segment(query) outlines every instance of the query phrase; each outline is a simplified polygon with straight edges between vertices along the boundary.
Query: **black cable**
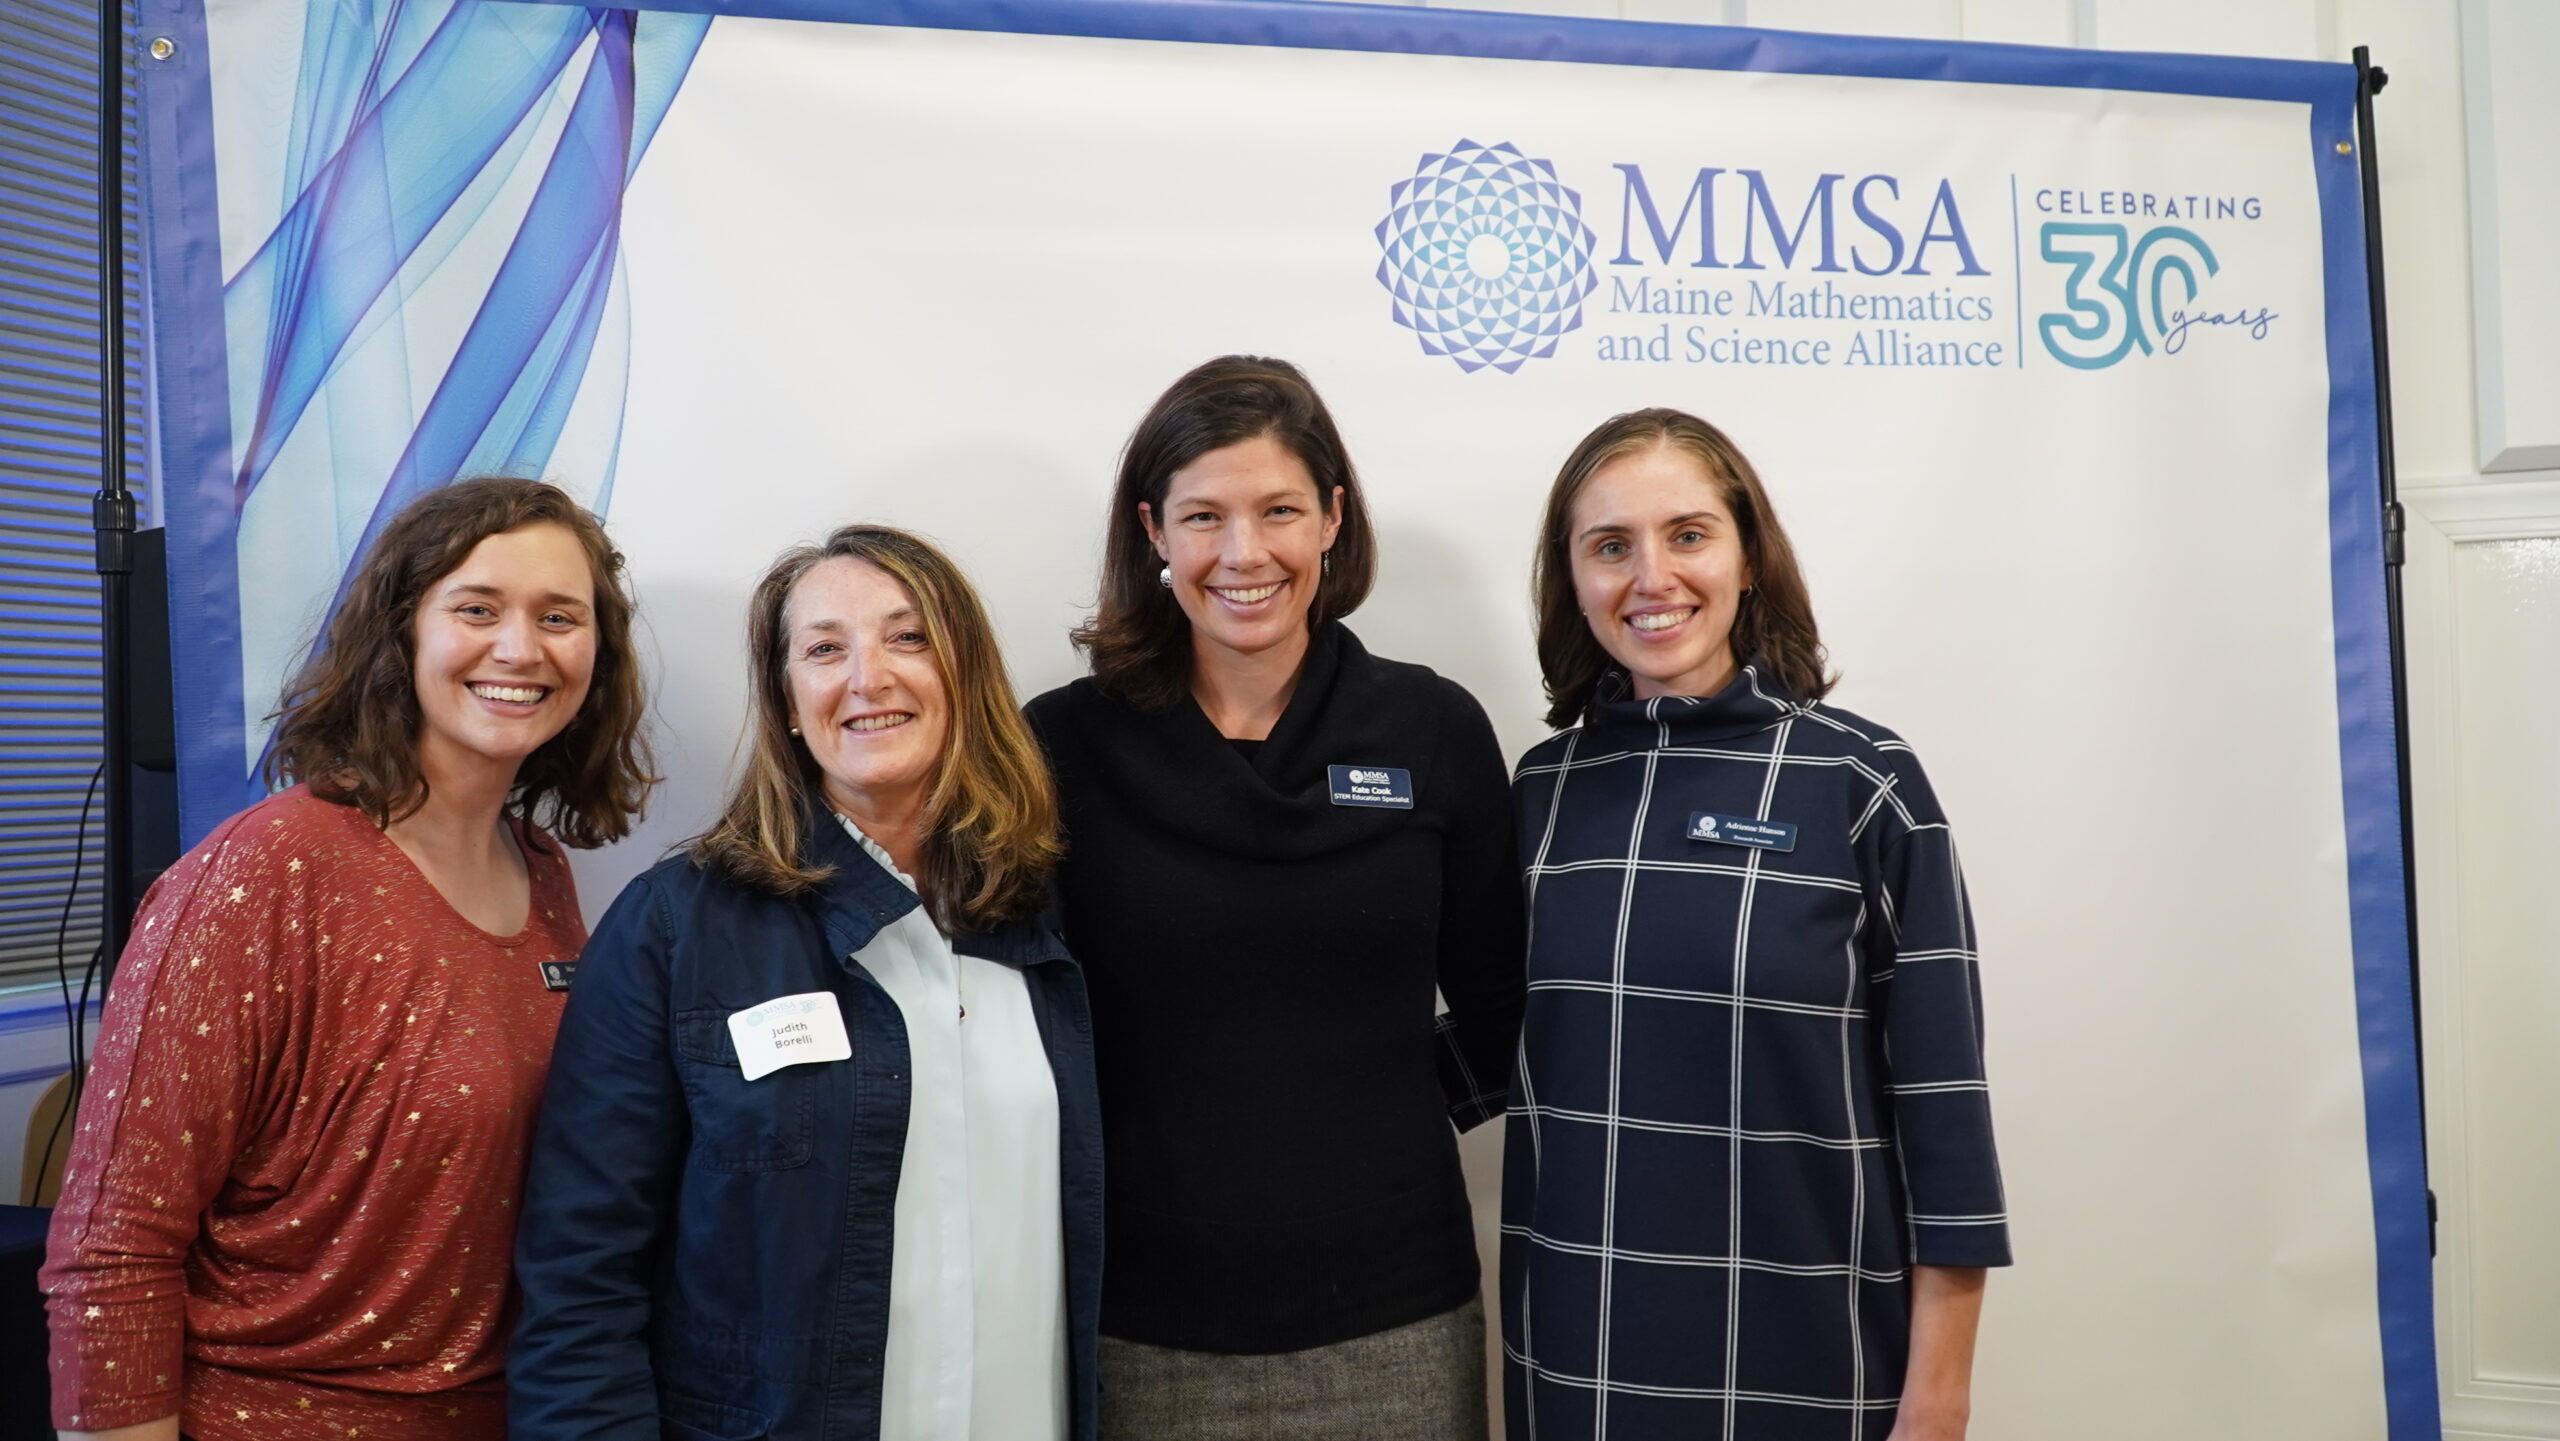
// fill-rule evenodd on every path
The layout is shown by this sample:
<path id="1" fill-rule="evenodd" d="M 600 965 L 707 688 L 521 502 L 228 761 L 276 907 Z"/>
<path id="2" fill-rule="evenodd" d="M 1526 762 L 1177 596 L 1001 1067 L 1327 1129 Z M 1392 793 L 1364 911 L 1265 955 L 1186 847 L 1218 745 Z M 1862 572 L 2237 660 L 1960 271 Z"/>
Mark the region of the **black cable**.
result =
<path id="1" fill-rule="evenodd" d="M 93 981 L 97 979 L 104 950 L 103 942 L 95 947 L 83 972 L 78 1007 L 81 1023 L 74 1031 L 75 1076 L 71 1099 L 75 1105 L 85 1092 L 86 1072 L 91 1061 L 86 1049 L 86 1013 Z M 101 988 L 100 997 L 103 1006 L 104 992 Z"/>
<path id="2" fill-rule="evenodd" d="M 85 1072 L 88 1064 L 85 1053 L 85 1012 L 92 981 L 97 974 L 104 947 L 94 947 L 83 972 L 78 1011 L 83 1021 L 74 1027 L 72 1045 L 74 1053 L 71 1090 L 49 1133 L 40 1164 L 33 1175 L 33 1191 L 26 1194 L 40 1195 L 55 1145 L 69 1119 L 75 1115 L 85 1088 Z"/>
<path id="3" fill-rule="evenodd" d="M 83 974 L 77 1003 L 73 1000 L 68 965 L 68 925 L 76 900 L 84 864 L 89 816 L 106 767 L 102 763 L 95 771 L 85 793 L 74 847 L 74 866 L 57 929 L 57 976 L 64 1002 L 68 1029 L 71 1089 L 48 1137 L 39 1164 L 30 1180 L 39 1192 L 56 1144 L 69 1117 L 76 1111 L 86 1079 L 85 1014 L 91 985 L 103 952 L 103 943 L 94 949 Z"/>

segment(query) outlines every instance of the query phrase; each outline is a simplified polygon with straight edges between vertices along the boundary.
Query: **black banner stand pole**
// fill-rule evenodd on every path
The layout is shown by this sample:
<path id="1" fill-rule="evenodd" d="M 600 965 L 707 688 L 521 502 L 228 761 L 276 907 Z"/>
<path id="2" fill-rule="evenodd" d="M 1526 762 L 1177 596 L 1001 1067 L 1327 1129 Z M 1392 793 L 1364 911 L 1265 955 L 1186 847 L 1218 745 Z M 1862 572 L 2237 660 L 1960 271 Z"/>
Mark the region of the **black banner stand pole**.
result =
<path id="1" fill-rule="evenodd" d="M 2379 492 L 2383 528 L 2384 584 L 2388 628 L 2404 890 L 2404 909 L 2413 1031 L 2413 1061 L 2418 1067 L 2419 1118 L 2423 1165 L 2426 1128 L 2419 945 L 2403 586 L 2406 514 L 2397 498 L 2396 455 L 2373 98 L 2388 84 L 2387 72 L 2371 63 L 2369 47 L 2356 46 L 2351 55 L 2359 77 L 2356 113 L 2376 386 Z M 2429 1256 L 2435 1255 L 2436 1201 L 2431 1186 L 2427 1189 Z"/>
<path id="2" fill-rule="evenodd" d="M 99 0 L 98 165 L 101 462 L 100 487 L 93 500 L 97 565 L 101 586 L 101 624 L 104 839 L 101 945 L 106 975 L 111 978 L 135 910 L 132 822 L 132 755 L 130 715 L 131 588 L 136 508 L 126 477 L 124 246 L 122 141 L 125 27 L 122 0 Z"/>

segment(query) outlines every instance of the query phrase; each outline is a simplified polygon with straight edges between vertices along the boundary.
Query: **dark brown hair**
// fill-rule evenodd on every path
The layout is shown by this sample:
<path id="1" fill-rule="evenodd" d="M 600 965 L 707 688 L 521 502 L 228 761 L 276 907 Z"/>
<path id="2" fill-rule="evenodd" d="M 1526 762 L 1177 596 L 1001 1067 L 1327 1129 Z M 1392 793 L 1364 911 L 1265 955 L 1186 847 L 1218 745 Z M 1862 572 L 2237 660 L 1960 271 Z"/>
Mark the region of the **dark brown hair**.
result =
<path id="1" fill-rule="evenodd" d="M 841 557 L 873 565 L 900 583 L 914 599 L 952 711 L 944 751 L 930 784 L 922 818 L 923 874 L 916 879 L 928 913 L 946 933 L 985 930 L 1038 909 L 1047 877 L 1062 855 L 1055 784 L 1019 710 L 992 627 L 977 594 L 953 562 L 915 534 L 880 525 L 852 525 L 838 529 L 818 545 L 796 547 L 776 559 L 749 601 L 748 634 L 751 698 L 743 770 L 717 823 L 690 846 L 696 863 L 743 886 L 780 896 L 806 893 L 831 873 L 803 855 L 803 826 L 825 823 L 819 766 L 791 731 L 793 713 L 786 670 L 786 609 L 793 588 L 814 566 Z"/>
<path id="2" fill-rule="evenodd" d="M 416 611 L 433 584 L 460 567 L 483 539 L 534 525 L 557 524 L 578 539 L 593 580 L 596 654 L 588 695 L 568 726 L 523 760 L 504 808 L 508 816 L 529 819 L 569 846 L 591 848 L 627 836 L 657 778 L 643 727 L 645 695 L 631 633 L 633 603 L 623 584 L 622 559 L 595 518 L 555 485 L 516 477 L 463 479 L 429 491 L 398 512 L 368 548 L 313 648 L 279 704 L 267 772 L 273 783 L 307 782 L 314 796 L 360 809 L 379 827 L 414 814 L 428 799 L 418 759 L 420 712 L 414 681 Z"/>
<path id="3" fill-rule="evenodd" d="M 1711 424 L 1679 410 L 1655 407 L 1614 416 L 1584 437 L 1559 471 L 1548 496 L 1533 569 L 1532 592 L 1538 620 L 1537 648 L 1549 707 L 1546 722 L 1559 730 L 1582 719 L 1600 679 L 1614 664 L 1577 606 L 1568 542 L 1572 505 L 1591 475 L 1615 459 L 1659 447 L 1677 450 L 1699 461 L 1736 523 L 1750 582 L 1738 605 L 1731 632 L 1732 651 L 1740 663 L 1756 662 L 1796 700 L 1811 702 L 1826 696 L 1833 684 L 1796 555 L 1754 468 L 1730 438 Z"/>
<path id="4" fill-rule="evenodd" d="M 1110 506 L 1098 610 L 1071 638 L 1088 655 L 1098 687 L 1140 709 L 1162 709 L 1188 692 L 1192 662 L 1190 626 L 1176 598 L 1157 580 L 1160 564 L 1137 513 L 1142 501 L 1161 519 L 1173 475 L 1212 451 L 1268 435 L 1289 450 L 1312 475 L 1321 507 L 1330 514 L 1339 486 L 1341 513 L 1327 568 L 1306 615 L 1310 629 L 1352 613 L 1367 596 L 1376 572 L 1374 538 L 1356 474 L 1329 411 L 1301 371 L 1286 361 L 1230 354 L 1198 366 L 1168 388 L 1136 427 L 1124 449 Z"/>

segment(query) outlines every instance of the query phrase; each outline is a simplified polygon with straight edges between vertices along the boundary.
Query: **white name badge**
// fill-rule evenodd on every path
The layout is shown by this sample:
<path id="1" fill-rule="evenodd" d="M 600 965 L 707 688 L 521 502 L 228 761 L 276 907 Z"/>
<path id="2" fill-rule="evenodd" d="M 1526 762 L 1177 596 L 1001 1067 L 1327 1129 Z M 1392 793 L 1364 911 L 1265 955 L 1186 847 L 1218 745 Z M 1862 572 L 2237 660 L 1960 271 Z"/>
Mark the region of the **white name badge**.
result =
<path id="1" fill-rule="evenodd" d="M 733 1013 L 727 1020 L 745 1080 L 752 1081 L 788 1065 L 850 1059 L 851 1048 L 836 996 L 828 991 L 785 996 Z"/>

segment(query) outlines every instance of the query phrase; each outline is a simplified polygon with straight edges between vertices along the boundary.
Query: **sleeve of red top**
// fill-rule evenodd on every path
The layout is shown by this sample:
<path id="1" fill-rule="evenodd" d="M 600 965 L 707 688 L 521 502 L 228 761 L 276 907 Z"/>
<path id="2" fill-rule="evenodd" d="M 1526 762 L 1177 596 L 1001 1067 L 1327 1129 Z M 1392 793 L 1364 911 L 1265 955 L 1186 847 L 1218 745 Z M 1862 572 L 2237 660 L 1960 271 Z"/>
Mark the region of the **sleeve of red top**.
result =
<path id="1" fill-rule="evenodd" d="M 100 1430 L 160 1419 L 180 1411 L 185 1296 L 184 1259 L 269 1091 L 265 1070 L 282 1051 L 268 1027 L 277 1011 L 275 946 L 286 889 L 266 866 L 257 838 L 234 836 L 228 827 L 153 886 L 121 958 L 83 1095 L 42 1276 L 50 1310 L 53 1417 L 61 1428 Z"/>

